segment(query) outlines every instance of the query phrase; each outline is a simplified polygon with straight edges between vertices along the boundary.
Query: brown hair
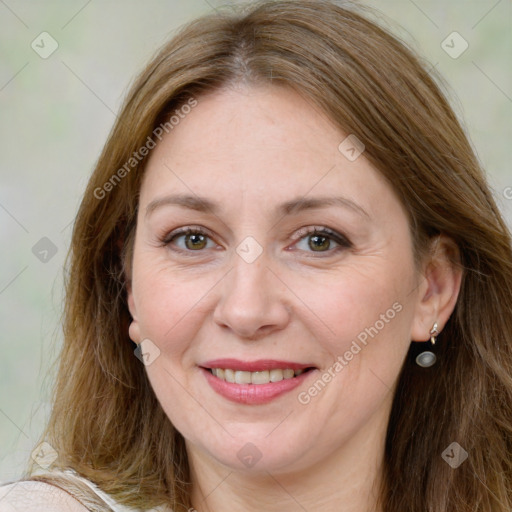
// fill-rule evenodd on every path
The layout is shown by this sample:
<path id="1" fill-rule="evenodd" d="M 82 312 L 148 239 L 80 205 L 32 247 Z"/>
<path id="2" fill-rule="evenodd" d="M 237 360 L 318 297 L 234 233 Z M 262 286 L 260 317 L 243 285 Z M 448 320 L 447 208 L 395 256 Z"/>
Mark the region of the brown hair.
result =
<path id="1" fill-rule="evenodd" d="M 159 51 L 133 85 L 87 187 L 74 226 L 66 288 L 64 339 L 51 419 L 43 438 L 59 451 L 55 467 L 71 467 L 124 504 L 149 508 L 165 502 L 177 512 L 190 508 L 191 483 L 184 441 L 161 409 L 128 336 L 129 314 L 126 301 L 126 277 L 123 264 L 129 265 L 144 159 L 115 182 L 106 198 L 98 198 L 98 191 L 140 149 L 165 116 L 191 99 L 240 81 L 283 85 L 295 89 L 334 121 L 344 133 L 355 134 L 366 146 L 365 156 L 389 181 L 409 213 L 417 256 L 425 253 L 432 237 L 443 232 L 457 243 L 464 272 L 458 303 L 437 344 L 439 362 L 427 370 L 414 365 L 412 347 L 399 378 L 387 432 L 382 503 L 384 512 L 426 511 L 509 512 L 512 508 L 512 252 L 509 232 L 496 206 L 472 148 L 442 92 L 411 50 L 365 16 L 329 1 L 288 0 L 257 3 L 247 11 L 213 14 L 190 23 Z M 458 442 L 470 455 L 461 466 L 453 470 L 440 455 L 453 442 Z"/>

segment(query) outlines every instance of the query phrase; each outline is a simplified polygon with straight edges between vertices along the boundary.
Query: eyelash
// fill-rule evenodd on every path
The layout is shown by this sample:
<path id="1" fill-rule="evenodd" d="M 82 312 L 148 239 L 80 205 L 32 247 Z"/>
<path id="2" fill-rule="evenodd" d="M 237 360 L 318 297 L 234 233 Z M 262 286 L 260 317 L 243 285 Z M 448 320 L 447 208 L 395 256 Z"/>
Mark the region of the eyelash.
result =
<path id="1" fill-rule="evenodd" d="M 300 229 L 293 237 L 296 242 L 300 242 L 304 238 L 317 235 L 328 238 L 338 244 L 338 247 L 325 251 L 310 251 L 314 254 L 327 254 L 328 257 L 341 250 L 351 248 L 353 245 L 346 237 L 328 228 L 314 226 L 314 227 Z M 168 246 L 179 237 L 189 235 L 202 235 L 211 239 L 209 232 L 198 226 L 191 226 L 180 228 L 168 234 L 161 240 L 162 246 Z M 171 250 L 193 257 L 197 253 L 204 252 L 201 249 L 196 251 L 174 248 Z"/>

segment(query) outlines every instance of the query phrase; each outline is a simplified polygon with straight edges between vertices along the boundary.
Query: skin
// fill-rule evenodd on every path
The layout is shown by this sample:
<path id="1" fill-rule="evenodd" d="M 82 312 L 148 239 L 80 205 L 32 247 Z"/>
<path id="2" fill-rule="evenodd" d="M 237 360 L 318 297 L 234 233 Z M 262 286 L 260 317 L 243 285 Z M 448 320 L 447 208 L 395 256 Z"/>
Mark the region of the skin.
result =
<path id="1" fill-rule="evenodd" d="M 193 483 L 193 506 L 199 511 L 238 510 L 350 512 L 378 510 L 376 489 L 380 481 L 386 427 L 397 378 L 411 341 L 427 341 L 434 321 L 441 331 L 454 307 L 460 284 L 460 272 L 448 262 L 455 249 L 450 239 L 439 238 L 436 253 L 418 267 L 414 262 L 408 216 L 391 187 L 362 155 L 352 163 L 337 148 L 346 136 L 326 116 L 290 88 L 274 86 L 234 86 L 198 98 L 198 105 L 152 151 L 142 185 L 128 298 L 131 315 L 130 338 L 137 343 L 148 338 L 161 352 L 146 369 L 153 388 L 168 417 L 185 438 Z M 226 357 L 250 360 L 265 358 L 311 363 L 317 368 L 300 387 L 262 406 L 232 403 L 213 391 L 197 366 L 209 360 Z M 307 405 L 299 402 L 298 395 L 318 380 L 363 332 L 398 302 L 400 310 Z M 358 207 L 328 206 L 285 215 L 273 213 L 276 206 L 291 199 L 341 195 Z M 199 212 L 176 205 L 161 205 L 147 214 L 150 202 L 177 193 L 204 197 L 219 203 L 218 213 Z M 246 262 L 235 250 L 248 235 L 254 238 L 264 251 L 253 263 Z M 207 238 L 188 240 L 183 234 L 166 245 L 162 240 L 179 227 L 200 226 L 209 232 Z M 315 244 L 314 236 L 298 230 L 315 227 L 328 228 L 349 240 L 349 245 L 323 239 Z M 248 443 L 255 445 L 262 458 L 249 469 L 236 455 Z"/>

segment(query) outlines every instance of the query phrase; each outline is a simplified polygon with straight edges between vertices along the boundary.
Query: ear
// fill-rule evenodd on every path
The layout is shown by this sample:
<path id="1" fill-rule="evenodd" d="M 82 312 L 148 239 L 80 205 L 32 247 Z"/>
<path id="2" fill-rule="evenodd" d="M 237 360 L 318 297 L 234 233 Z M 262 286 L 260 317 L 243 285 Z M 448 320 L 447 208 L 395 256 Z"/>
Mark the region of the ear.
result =
<path id="1" fill-rule="evenodd" d="M 132 341 L 138 344 L 141 340 L 140 326 L 138 322 L 137 313 L 133 291 L 132 279 L 133 263 L 133 258 L 135 229 L 130 229 L 127 237 L 119 240 L 118 245 L 119 251 L 121 255 L 123 266 L 123 271 L 127 296 L 127 302 L 129 311 L 132 318 L 129 328 L 129 336 Z"/>
<path id="2" fill-rule="evenodd" d="M 443 329 L 454 309 L 459 294 L 462 278 L 462 268 L 460 264 L 460 255 L 458 247 L 452 239 L 444 235 L 439 235 L 434 243 L 432 248 L 423 265 L 423 270 L 416 308 L 411 331 L 411 341 L 428 341 L 430 337 L 430 332 L 433 326 L 437 321 L 439 333 Z"/>
<path id="3" fill-rule="evenodd" d="M 137 344 L 141 342 L 141 337 L 140 328 L 137 317 L 137 312 L 133 293 L 133 289 L 131 279 L 128 279 L 126 284 L 127 294 L 127 300 L 129 311 L 132 317 L 132 321 L 129 327 L 129 336 L 131 340 Z"/>

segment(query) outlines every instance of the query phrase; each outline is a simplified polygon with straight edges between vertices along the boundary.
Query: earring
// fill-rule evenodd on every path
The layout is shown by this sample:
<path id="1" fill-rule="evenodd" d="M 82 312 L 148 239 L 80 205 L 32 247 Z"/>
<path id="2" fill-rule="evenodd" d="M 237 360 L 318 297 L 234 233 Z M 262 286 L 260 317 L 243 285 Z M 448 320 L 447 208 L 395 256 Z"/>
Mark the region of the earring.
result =
<path id="1" fill-rule="evenodd" d="M 436 361 L 436 356 L 433 352 L 429 351 L 424 351 L 419 354 L 416 358 L 416 362 L 419 366 L 424 367 L 430 367 L 434 365 Z M 430 337 L 431 335 L 430 341 L 432 345 L 435 345 L 436 339 L 439 334 L 437 321 L 433 326 L 430 332 Z"/>

